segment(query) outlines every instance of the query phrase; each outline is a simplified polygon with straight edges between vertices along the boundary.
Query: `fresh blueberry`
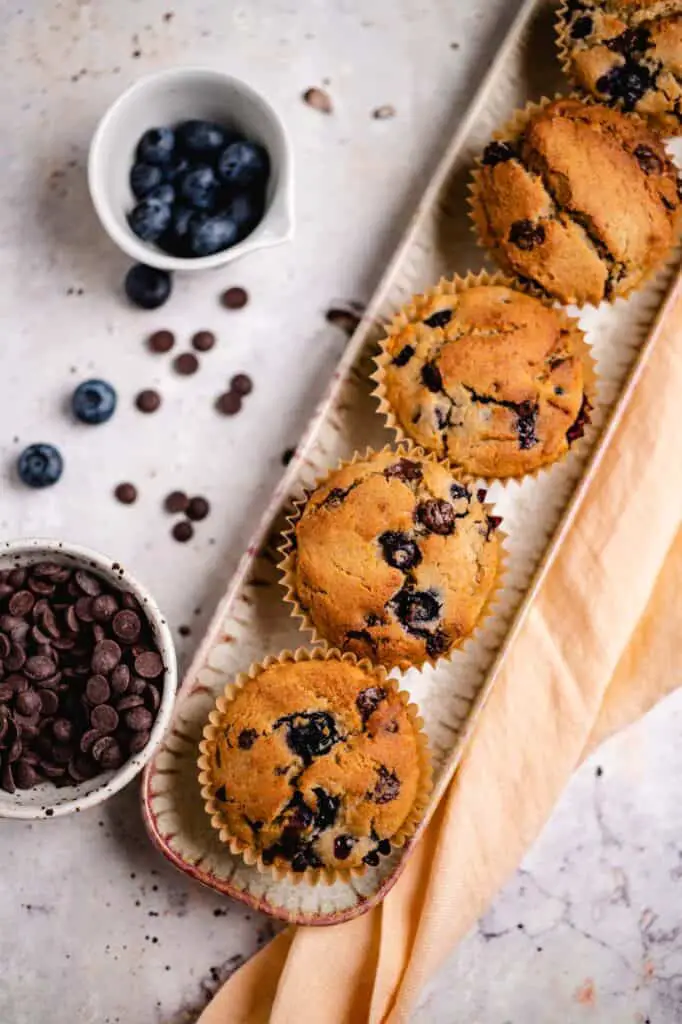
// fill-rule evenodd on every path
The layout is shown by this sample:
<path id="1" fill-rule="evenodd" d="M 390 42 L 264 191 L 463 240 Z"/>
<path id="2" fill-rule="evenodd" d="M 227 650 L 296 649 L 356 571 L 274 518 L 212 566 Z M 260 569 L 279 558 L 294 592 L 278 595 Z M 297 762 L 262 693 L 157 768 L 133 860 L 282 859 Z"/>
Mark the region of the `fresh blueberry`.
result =
<path id="1" fill-rule="evenodd" d="M 179 141 L 185 150 L 192 154 L 206 156 L 215 155 L 234 139 L 234 135 L 217 123 L 204 120 L 188 120 L 180 124 L 176 130 Z"/>
<path id="2" fill-rule="evenodd" d="M 162 182 L 163 176 L 161 169 L 157 166 L 144 163 L 135 163 L 132 168 L 130 174 L 130 183 L 131 189 L 136 198 L 141 199 L 146 196 Z"/>
<path id="3" fill-rule="evenodd" d="M 156 199 L 144 199 L 134 207 L 128 217 L 129 224 L 133 232 L 142 240 L 146 242 L 152 242 L 157 240 L 169 226 L 172 214 L 169 205 Z"/>
<path id="4" fill-rule="evenodd" d="M 124 282 L 125 293 L 133 304 L 144 309 L 156 309 L 165 303 L 171 294 L 172 286 L 171 275 L 166 271 L 141 264 L 134 264 L 127 273 Z"/>
<path id="5" fill-rule="evenodd" d="M 29 446 L 20 454 L 18 461 L 18 473 L 23 483 L 32 488 L 43 488 L 55 484 L 61 477 L 63 470 L 63 460 L 59 451 L 52 444 L 38 443 Z"/>
<path id="6" fill-rule="evenodd" d="M 72 398 L 72 408 L 74 416 L 82 422 L 91 425 L 100 424 L 109 420 L 115 411 L 117 400 L 116 392 L 110 384 L 101 380 L 94 379 L 86 381 L 79 385 L 74 392 Z"/>
<path id="7" fill-rule="evenodd" d="M 224 182 L 234 187 L 245 188 L 264 182 L 267 178 L 269 173 L 269 156 L 264 148 L 252 142 L 239 141 L 228 145 L 219 158 L 218 166 L 219 174 Z"/>
<path id="8" fill-rule="evenodd" d="M 172 205 L 175 201 L 175 190 L 172 184 L 164 182 L 150 190 L 145 198 L 149 200 L 156 200 L 167 205 Z"/>
<path id="9" fill-rule="evenodd" d="M 162 165 L 170 162 L 175 146 L 175 135 L 172 129 L 168 127 L 151 128 L 143 134 L 139 141 L 137 149 L 137 156 L 139 161 L 154 165 Z"/>
<path id="10" fill-rule="evenodd" d="M 243 238 L 252 231 L 262 218 L 264 209 L 264 198 L 262 194 L 244 192 L 236 195 L 230 200 L 225 210 L 226 215 L 235 222 L 239 230 L 239 237 Z"/>
<path id="11" fill-rule="evenodd" d="M 218 196 L 219 184 L 212 168 L 207 165 L 198 165 L 186 173 L 180 180 L 180 192 L 182 196 L 189 205 L 199 210 L 208 211 L 214 209 Z"/>
<path id="12" fill-rule="evenodd" d="M 183 258 L 191 256 L 189 248 L 189 227 L 191 219 L 196 214 L 192 209 L 176 203 L 172 208 L 172 219 L 169 228 L 159 240 L 158 245 L 170 254 Z"/>
<path id="13" fill-rule="evenodd" d="M 192 218 L 189 224 L 189 244 L 190 252 L 195 256 L 200 257 L 207 256 L 226 249 L 235 244 L 239 237 L 239 230 L 235 222 L 225 214 L 218 214 L 214 216 L 204 216 L 198 215 Z"/>
<path id="14" fill-rule="evenodd" d="M 174 158 L 171 162 L 163 167 L 163 179 L 172 184 L 189 171 L 191 167 L 189 160 L 183 156 Z"/>

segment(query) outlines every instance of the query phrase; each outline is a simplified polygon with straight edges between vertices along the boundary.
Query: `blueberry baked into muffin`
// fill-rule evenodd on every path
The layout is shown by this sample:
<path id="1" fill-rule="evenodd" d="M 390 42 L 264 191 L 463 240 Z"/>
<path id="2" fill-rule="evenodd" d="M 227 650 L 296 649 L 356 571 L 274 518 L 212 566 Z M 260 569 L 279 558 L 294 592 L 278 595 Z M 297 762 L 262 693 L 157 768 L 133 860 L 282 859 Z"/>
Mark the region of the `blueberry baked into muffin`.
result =
<path id="1" fill-rule="evenodd" d="M 460 644 L 473 632 L 496 587 L 500 560 L 499 519 L 481 502 L 485 495 L 458 481 L 447 467 L 421 452 L 402 447 L 369 454 L 334 471 L 310 496 L 287 538 L 283 568 L 289 599 L 307 622 L 330 644 L 386 666 L 411 667 L 438 660 Z"/>
<path id="2" fill-rule="evenodd" d="M 564 69 L 573 82 L 602 102 L 626 111 L 633 111 L 647 118 L 652 126 L 666 135 L 682 135 L 682 0 L 568 0 L 559 13 L 558 29 L 560 53 Z"/>
<path id="3" fill-rule="evenodd" d="M 381 403 L 389 422 L 402 434 L 468 474 L 489 478 L 519 477 L 559 460 L 583 433 L 591 407 L 592 366 L 579 324 L 559 309 L 518 289 L 500 275 L 497 279 L 484 276 L 467 281 L 456 278 L 415 299 L 396 317 L 383 343 L 376 376 Z"/>
<path id="4" fill-rule="evenodd" d="M 426 740 L 414 707 L 382 670 L 335 651 L 324 655 L 302 651 L 256 667 L 243 684 L 228 688 L 211 714 L 201 745 L 200 780 L 208 811 L 223 840 L 250 862 L 273 867 L 280 872 L 309 873 L 360 872 L 406 841 L 421 818 L 431 786 L 431 771 Z"/>
<path id="5" fill-rule="evenodd" d="M 563 303 L 594 304 L 629 294 L 663 263 L 676 240 L 680 206 L 679 184 L 676 169 L 657 134 L 650 130 L 642 119 L 599 105 L 567 98 L 528 108 L 519 114 L 510 128 L 487 146 L 473 178 L 472 214 L 480 239 L 501 266 Z"/>

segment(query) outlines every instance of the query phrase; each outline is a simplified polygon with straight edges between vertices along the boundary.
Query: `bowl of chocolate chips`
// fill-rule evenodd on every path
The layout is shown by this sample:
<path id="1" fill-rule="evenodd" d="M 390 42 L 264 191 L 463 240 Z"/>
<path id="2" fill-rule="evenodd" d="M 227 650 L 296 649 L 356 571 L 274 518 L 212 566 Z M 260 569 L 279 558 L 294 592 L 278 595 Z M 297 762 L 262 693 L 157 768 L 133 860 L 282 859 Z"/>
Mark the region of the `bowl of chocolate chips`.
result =
<path id="1" fill-rule="evenodd" d="M 55 817 L 92 807 L 111 796 L 133 779 L 157 749 L 170 719 L 177 683 L 175 652 L 169 627 L 151 596 L 121 565 L 85 548 L 53 540 L 24 540 L 0 545 L 0 817 L 26 819 Z"/>

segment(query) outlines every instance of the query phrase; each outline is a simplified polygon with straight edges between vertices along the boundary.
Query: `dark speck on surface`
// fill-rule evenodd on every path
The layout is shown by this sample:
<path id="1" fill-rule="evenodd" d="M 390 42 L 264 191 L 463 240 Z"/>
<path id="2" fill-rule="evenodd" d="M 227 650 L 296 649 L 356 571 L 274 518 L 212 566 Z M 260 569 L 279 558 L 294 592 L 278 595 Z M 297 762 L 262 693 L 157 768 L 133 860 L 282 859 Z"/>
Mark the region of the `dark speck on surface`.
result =
<path id="1" fill-rule="evenodd" d="M 286 466 L 289 464 L 295 453 L 295 448 L 288 448 L 282 453 L 281 460 L 283 465 Z"/>
<path id="2" fill-rule="evenodd" d="M 597 766 L 595 770 L 595 773 L 596 777 L 601 777 L 603 774 L 603 769 L 601 766 Z"/>

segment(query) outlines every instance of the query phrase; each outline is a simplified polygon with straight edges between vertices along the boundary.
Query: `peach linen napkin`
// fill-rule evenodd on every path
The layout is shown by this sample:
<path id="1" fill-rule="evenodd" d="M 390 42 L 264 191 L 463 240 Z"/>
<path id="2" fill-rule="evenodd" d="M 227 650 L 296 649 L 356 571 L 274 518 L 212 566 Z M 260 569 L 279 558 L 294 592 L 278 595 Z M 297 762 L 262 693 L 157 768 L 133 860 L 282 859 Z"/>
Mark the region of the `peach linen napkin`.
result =
<path id="1" fill-rule="evenodd" d="M 679 638 L 682 634 L 682 446 L 680 442 L 682 379 L 682 286 L 679 282 L 655 336 L 652 353 L 632 392 L 625 415 L 610 436 L 606 451 L 526 620 L 510 648 L 505 665 L 477 723 L 458 770 L 401 878 L 382 905 L 354 921 L 328 928 L 289 928 L 235 973 L 202 1014 L 199 1024 L 395 1024 L 407 1021 L 421 989 L 486 908 L 540 832 L 572 772 L 595 745 L 648 710 L 674 687 L 679 674 Z"/>

